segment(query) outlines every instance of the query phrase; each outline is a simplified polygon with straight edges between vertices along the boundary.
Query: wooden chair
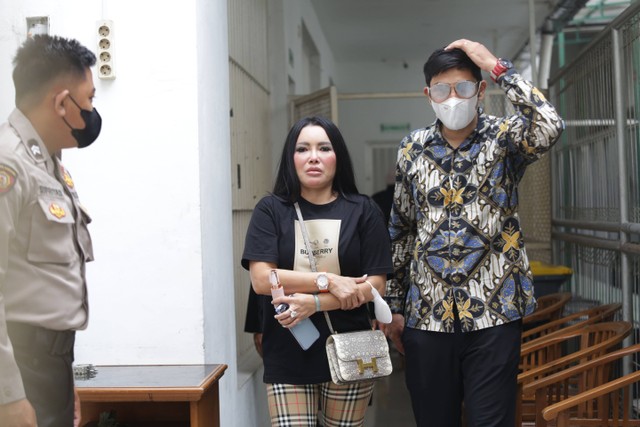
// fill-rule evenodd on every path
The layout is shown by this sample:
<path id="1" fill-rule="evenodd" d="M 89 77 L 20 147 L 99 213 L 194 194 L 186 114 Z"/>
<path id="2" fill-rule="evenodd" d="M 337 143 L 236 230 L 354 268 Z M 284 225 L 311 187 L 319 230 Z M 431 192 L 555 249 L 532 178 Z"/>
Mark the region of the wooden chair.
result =
<path id="1" fill-rule="evenodd" d="M 562 293 L 555 293 L 542 296 L 537 300 L 538 306 L 534 312 L 523 318 L 523 327 L 525 330 L 536 327 L 545 323 L 559 319 L 562 315 L 565 305 L 571 300 L 572 294 L 568 292 L 564 292 Z"/>
<path id="2" fill-rule="evenodd" d="M 564 400 L 574 395 L 585 392 L 601 385 L 612 379 L 614 375 L 621 367 L 621 359 L 626 356 L 640 354 L 640 344 L 629 347 L 602 355 L 591 360 L 560 371 L 527 384 L 523 388 L 524 399 L 533 399 L 535 403 L 535 427 L 541 427 L 548 426 L 542 415 L 542 411 L 546 407 Z"/>
<path id="3" fill-rule="evenodd" d="M 566 332 L 562 331 L 552 336 L 523 345 L 521 351 L 520 373 L 518 377 L 517 410 L 516 418 L 519 422 L 526 421 L 531 422 L 535 420 L 535 401 L 523 398 L 523 389 L 527 384 L 562 370 L 602 355 L 620 344 L 624 338 L 630 334 L 632 327 L 630 322 L 620 321 L 591 324 L 580 329 Z"/>
<path id="4" fill-rule="evenodd" d="M 543 338 L 559 331 L 568 331 L 581 328 L 590 324 L 601 322 L 613 321 L 615 315 L 622 307 L 622 303 L 614 303 L 612 304 L 600 305 L 565 316 L 553 321 L 547 322 L 539 326 L 523 331 L 522 336 L 522 341 L 523 345 L 527 344 L 533 340 Z"/>
<path id="5" fill-rule="evenodd" d="M 627 427 L 640 426 L 637 411 L 630 403 L 634 397 L 633 392 L 634 386 L 640 385 L 640 370 L 603 384 L 597 387 L 566 399 L 545 408 L 542 412 L 542 417 L 548 422 L 555 420 L 556 427 L 584 426 L 623 426 Z"/>

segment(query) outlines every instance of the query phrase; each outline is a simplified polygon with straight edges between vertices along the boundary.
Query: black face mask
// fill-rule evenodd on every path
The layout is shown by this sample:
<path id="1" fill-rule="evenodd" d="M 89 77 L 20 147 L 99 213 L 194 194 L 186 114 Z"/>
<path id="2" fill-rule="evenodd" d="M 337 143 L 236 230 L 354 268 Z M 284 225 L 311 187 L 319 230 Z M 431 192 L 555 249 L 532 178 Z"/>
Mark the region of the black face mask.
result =
<path id="1" fill-rule="evenodd" d="M 100 134 L 102 121 L 101 117 L 95 108 L 90 111 L 81 108 L 70 94 L 69 97 L 79 109 L 82 118 L 85 123 L 85 127 L 81 129 L 76 129 L 71 126 L 63 116 L 63 119 L 67 125 L 71 129 L 71 133 L 78 143 L 78 148 L 84 148 L 92 144 Z"/>

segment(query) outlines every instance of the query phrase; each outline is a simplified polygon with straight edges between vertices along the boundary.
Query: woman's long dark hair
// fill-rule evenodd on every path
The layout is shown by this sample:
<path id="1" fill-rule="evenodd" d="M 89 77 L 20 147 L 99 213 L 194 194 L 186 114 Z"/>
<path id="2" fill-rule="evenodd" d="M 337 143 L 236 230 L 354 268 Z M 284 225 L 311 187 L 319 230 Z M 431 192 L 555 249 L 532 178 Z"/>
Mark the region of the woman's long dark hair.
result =
<path id="1" fill-rule="evenodd" d="M 301 193 L 300 183 L 293 160 L 297 140 L 302 129 L 308 126 L 320 126 L 325 130 L 336 156 L 336 171 L 332 185 L 332 190 L 346 197 L 351 194 L 359 194 L 356 184 L 351 159 L 343 137 L 336 125 L 328 119 L 320 116 L 302 118 L 291 128 L 286 138 L 273 190 L 273 194 L 292 203 L 297 201 Z"/>

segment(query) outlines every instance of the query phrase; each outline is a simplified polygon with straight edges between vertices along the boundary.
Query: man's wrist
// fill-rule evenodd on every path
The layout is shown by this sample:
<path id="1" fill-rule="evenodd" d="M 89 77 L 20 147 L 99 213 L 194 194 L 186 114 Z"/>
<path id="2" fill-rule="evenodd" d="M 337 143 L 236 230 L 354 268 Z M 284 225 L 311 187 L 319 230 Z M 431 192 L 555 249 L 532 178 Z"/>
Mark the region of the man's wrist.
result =
<path id="1" fill-rule="evenodd" d="M 494 67 L 490 73 L 491 78 L 494 82 L 498 82 L 508 71 L 513 69 L 513 64 L 508 59 L 498 58 Z"/>

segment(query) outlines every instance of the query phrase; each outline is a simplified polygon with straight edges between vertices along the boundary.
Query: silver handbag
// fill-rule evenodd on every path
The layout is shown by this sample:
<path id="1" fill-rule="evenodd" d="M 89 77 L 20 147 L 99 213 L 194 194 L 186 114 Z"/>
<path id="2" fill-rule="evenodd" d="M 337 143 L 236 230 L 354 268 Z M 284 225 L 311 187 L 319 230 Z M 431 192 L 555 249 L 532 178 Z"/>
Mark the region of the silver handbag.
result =
<path id="1" fill-rule="evenodd" d="M 362 381 L 371 380 L 390 375 L 392 371 L 392 367 L 387 340 L 383 333 L 379 330 L 366 330 L 346 333 L 334 333 L 327 338 L 326 348 L 332 380 L 335 384 L 345 384 Z"/>
<path id="2" fill-rule="evenodd" d="M 326 348 L 332 381 L 339 385 L 371 380 L 390 375 L 392 371 L 392 366 L 387 339 L 381 330 L 369 330 L 341 333 L 337 333 L 333 328 L 328 312 L 324 311 L 325 320 L 332 334 L 327 338 Z M 294 204 L 307 250 L 312 271 L 317 271 L 315 261 L 309 241 L 308 235 L 299 206 L 297 203 Z"/>

